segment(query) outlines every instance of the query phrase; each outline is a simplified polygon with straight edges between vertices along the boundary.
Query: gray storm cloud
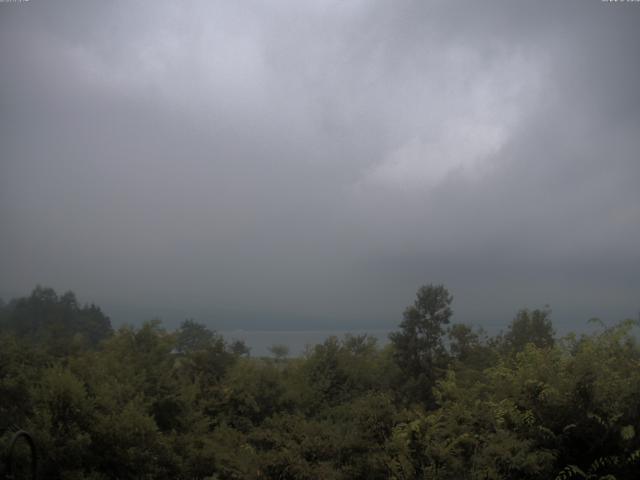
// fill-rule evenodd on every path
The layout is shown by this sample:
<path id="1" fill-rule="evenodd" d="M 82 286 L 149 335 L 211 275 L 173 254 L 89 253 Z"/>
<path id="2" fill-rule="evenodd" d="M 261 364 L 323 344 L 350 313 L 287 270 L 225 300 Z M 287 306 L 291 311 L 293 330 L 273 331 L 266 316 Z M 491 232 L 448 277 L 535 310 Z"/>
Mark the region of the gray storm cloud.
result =
<path id="1" fill-rule="evenodd" d="M 455 295 L 456 320 L 491 325 L 505 324 L 520 307 L 550 304 L 560 325 L 575 328 L 592 315 L 614 320 L 634 315 L 640 307 L 640 61 L 638 56 L 640 5 L 594 1 L 536 2 L 314 2 L 38 1 L 0 4 L 0 223 L 0 291 L 3 297 L 27 292 L 37 283 L 76 291 L 80 297 L 120 311 L 146 306 L 246 328 L 393 327 L 420 284 L 444 282 Z"/>

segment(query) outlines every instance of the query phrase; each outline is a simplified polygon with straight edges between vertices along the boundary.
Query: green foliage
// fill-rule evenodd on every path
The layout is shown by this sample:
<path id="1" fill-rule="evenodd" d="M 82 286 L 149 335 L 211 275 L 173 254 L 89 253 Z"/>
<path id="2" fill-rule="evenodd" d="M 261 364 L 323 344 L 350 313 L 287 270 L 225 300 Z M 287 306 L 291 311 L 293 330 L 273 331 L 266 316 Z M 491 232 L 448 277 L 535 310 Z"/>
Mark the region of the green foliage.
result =
<path id="1" fill-rule="evenodd" d="M 269 349 L 270 353 L 278 360 L 282 360 L 286 358 L 289 354 L 289 348 L 287 345 L 279 344 L 274 344 L 276 345 L 272 345 Z"/>
<path id="2" fill-rule="evenodd" d="M 176 333 L 175 349 L 178 353 L 185 354 L 205 350 L 218 340 L 214 333 L 208 329 L 205 325 L 198 323 L 191 319 L 184 320 Z"/>
<path id="3" fill-rule="evenodd" d="M 44 369 L 41 380 L 34 390 L 34 414 L 28 428 L 36 434 L 36 442 L 46 454 L 44 470 L 50 472 L 57 470 L 66 471 L 67 475 L 78 476 L 83 472 L 85 463 L 88 459 L 86 455 L 91 445 L 91 436 L 89 432 L 94 420 L 94 410 L 92 402 L 88 396 L 83 382 L 74 375 L 70 371 L 59 366 Z"/>
<path id="4" fill-rule="evenodd" d="M 540 348 L 548 348 L 553 346 L 555 341 L 554 337 L 555 333 L 550 319 L 551 311 L 547 306 L 543 310 L 538 309 L 530 311 L 526 309 L 520 310 L 509 326 L 508 330 L 504 337 L 504 345 L 506 349 L 513 351 L 520 351 L 524 348 L 526 344 L 531 343 Z"/>
<path id="5" fill-rule="evenodd" d="M 300 373 L 308 387 L 307 393 L 312 396 L 304 401 L 314 412 L 326 406 L 332 406 L 342 403 L 369 391 L 376 391 L 388 389 L 390 384 L 392 367 L 389 357 L 378 350 L 374 339 L 365 335 L 357 337 L 347 336 L 342 341 L 335 337 L 330 337 L 323 343 L 315 346 L 305 360 Z"/>
<path id="6" fill-rule="evenodd" d="M 0 307 L 0 454 L 4 453 L 14 422 L 33 433 L 41 452 L 41 478 L 62 479 L 382 479 L 499 480 L 570 479 L 629 480 L 637 478 L 640 465 L 640 348 L 636 339 L 638 322 L 626 321 L 592 334 L 555 340 L 548 310 L 520 311 L 503 337 L 491 339 L 467 325 L 457 324 L 444 331 L 451 316 L 451 296 L 441 285 L 420 288 L 415 304 L 408 308 L 391 344 L 381 349 L 369 335 L 332 337 L 308 350 L 304 357 L 289 358 L 275 350 L 276 358 L 250 358 L 245 345 L 231 343 L 205 326 L 188 319 L 174 332 L 166 331 L 158 320 L 135 327 L 126 326 L 77 346 L 72 327 L 90 331 L 73 295 L 58 296 L 49 289 L 36 289 L 31 296 Z"/>
<path id="7" fill-rule="evenodd" d="M 444 328 L 449 322 L 452 315 L 451 304 L 453 297 L 443 285 L 425 285 L 418 290 L 414 304 L 406 309 L 403 315 L 403 320 L 400 324 L 400 331 L 391 334 L 390 339 L 394 348 L 394 358 L 407 379 L 405 386 L 410 398 L 424 401 L 430 404 L 432 400 L 431 389 L 443 370 L 445 351 L 443 342 Z"/>
<path id="8" fill-rule="evenodd" d="M 0 329 L 10 332 L 19 338 L 44 345 L 53 353 L 64 355 L 85 346 L 94 347 L 101 341 L 113 334 L 109 318 L 103 314 L 100 308 L 92 304 L 80 306 L 73 292 L 67 292 L 59 297 L 53 289 L 37 286 L 28 297 L 15 299 L 0 308 Z"/>
<path id="9" fill-rule="evenodd" d="M 254 426 L 259 424 L 276 413 L 289 410 L 291 402 L 286 398 L 286 388 L 279 371 L 273 364 L 245 359 L 236 364 L 229 372 L 225 382 L 224 401 L 225 421 L 240 430 L 248 431 Z"/>

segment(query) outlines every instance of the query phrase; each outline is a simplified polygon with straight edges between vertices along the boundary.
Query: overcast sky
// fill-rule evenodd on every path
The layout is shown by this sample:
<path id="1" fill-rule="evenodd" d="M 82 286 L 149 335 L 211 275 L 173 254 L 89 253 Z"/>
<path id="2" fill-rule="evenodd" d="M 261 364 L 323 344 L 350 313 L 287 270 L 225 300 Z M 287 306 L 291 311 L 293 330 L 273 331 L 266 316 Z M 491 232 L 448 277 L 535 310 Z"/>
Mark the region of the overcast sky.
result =
<path id="1" fill-rule="evenodd" d="M 422 283 L 444 283 L 454 295 L 455 320 L 490 326 L 506 324 L 519 308 L 551 306 L 558 329 L 581 328 L 590 316 L 615 321 L 638 314 L 640 300 L 640 3 L 607 3 L 599 0 L 509 1 L 148 1 L 33 1 L 0 4 L 0 292 L 4 298 L 28 293 L 37 283 L 76 292 L 81 301 L 96 301 L 116 322 L 153 311 L 171 321 L 189 315 L 221 328 L 393 328 Z"/>

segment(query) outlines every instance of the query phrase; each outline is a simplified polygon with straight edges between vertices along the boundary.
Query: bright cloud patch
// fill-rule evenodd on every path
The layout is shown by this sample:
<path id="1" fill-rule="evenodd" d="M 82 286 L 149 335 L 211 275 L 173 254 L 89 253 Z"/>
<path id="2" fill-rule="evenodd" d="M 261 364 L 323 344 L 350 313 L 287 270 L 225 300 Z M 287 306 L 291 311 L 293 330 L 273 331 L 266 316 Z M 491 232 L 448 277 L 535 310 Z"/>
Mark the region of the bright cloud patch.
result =
<path id="1" fill-rule="evenodd" d="M 435 186 L 452 174 L 460 174 L 475 178 L 488 168 L 491 159 L 506 143 L 519 121 L 529 114 L 538 95 L 542 66 L 539 58 L 534 62 L 514 53 L 502 55 L 490 65 L 482 64 L 480 53 L 467 49 L 455 48 L 442 57 L 441 65 L 436 65 L 437 74 L 425 76 L 424 97 L 420 98 L 424 115 L 423 121 L 415 124 L 422 126 L 411 137 L 403 138 L 383 156 L 381 161 L 370 169 L 361 183 L 365 185 L 398 188 L 427 188 Z M 435 109 L 441 116 L 434 116 L 430 114 Z"/>

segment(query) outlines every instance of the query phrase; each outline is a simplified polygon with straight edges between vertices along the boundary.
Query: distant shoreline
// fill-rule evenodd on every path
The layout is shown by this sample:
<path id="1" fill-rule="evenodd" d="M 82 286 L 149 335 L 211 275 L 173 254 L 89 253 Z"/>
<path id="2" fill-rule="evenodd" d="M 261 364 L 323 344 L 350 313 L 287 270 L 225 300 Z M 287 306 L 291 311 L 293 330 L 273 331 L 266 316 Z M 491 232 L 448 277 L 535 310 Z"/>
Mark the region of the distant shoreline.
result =
<path id="1" fill-rule="evenodd" d="M 374 329 L 370 330 L 356 329 L 333 330 L 238 330 L 222 330 L 218 332 L 228 340 L 243 340 L 251 350 L 251 356 L 270 356 L 269 347 L 276 345 L 286 345 L 290 351 L 289 355 L 293 357 L 302 355 L 308 345 L 314 345 L 322 343 L 331 336 L 343 337 L 348 334 L 355 335 L 367 335 L 376 339 L 380 347 L 388 342 L 388 335 L 394 329 Z"/>

